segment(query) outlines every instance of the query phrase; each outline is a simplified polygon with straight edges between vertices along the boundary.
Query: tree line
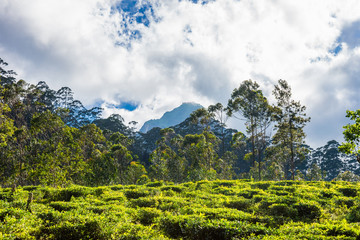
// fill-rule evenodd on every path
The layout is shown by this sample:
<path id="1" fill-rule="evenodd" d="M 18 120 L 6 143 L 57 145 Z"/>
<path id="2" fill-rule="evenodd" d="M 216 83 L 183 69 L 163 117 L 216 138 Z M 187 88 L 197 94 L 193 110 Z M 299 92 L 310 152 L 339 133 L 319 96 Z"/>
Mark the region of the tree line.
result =
<path id="1" fill-rule="evenodd" d="M 182 136 L 170 128 L 162 129 L 158 140 L 147 161 L 140 161 L 138 156 L 131 151 L 137 138 L 134 128 L 125 126 L 123 117 L 115 114 L 105 119 L 101 119 L 101 109 L 97 107 L 89 109 L 85 108 L 80 101 L 74 99 L 72 90 L 66 86 L 57 91 L 53 90 L 44 82 L 40 82 L 36 85 L 29 84 L 23 80 L 16 80 L 14 71 L 5 69 L 8 64 L 0 58 L 0 182 L 3 186 L 12 185 L 44 185 L 61 186 L 71 183 L 92 186 L 114 184 L 140 184 L 152 180 L 160 180 L 178 183 L 188 181 L 220 179 L 251 178 L 258 180 L 302 179 L 321 174 L 315 168 L 305 175 L 296 170 L 296 166 L 304 159 L 306 152 L 304 126 L 310 121 L 305 112 L 306 108 L 298 101 L 292 99 L 291 86 L 284 80 L 279 80 L 272 91 L 276 103 L 270 104 L 257 83 L 252 80 L 243 81 L 238 88 L 234 89 L 226 107 L 219 103 L 194 111 L 189 118 L 189 123 L 202 128 L 199 133 Z M 231 117 L 239 119 L 241 125 L 245 123 L 247 133 L 235 132 L 230 142 L 226 142 L 226 122 Z M 240 158 L 249 162 L 250 167 L 248 171 L 237 171 L 235 162 Z M 215 124 L 220 127 L 220 134 L 214 134 L 211 127 Z"/>

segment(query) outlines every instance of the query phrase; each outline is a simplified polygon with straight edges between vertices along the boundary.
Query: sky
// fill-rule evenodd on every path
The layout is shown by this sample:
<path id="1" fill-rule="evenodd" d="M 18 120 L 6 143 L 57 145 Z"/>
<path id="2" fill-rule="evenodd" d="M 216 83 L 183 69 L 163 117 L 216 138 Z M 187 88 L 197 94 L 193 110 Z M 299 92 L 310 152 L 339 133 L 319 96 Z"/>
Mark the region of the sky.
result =
<path id="1" fill-rule="evenodd" d="M 305 128 L 307 143 L 316 148 L 333 139 L 342 142 L 342 126 L 350 122 L 345 116 L 347 110 L 360 109 L 360 0 L 301 0 L 83 0 L 0 0 L 0 57 L 10 64 L 7 68 L 15 70 L 20 78 L 34 84 L 45 80 L 51 88 L 56 90 L 64 86 L 70 87 L 81 102 L 87 106 L 103 106 L 105 117 L 117 112 L 124 117 L 126 122 L 137 121 L 139 129 L 146 120 L 162 117 L 163 113 L 177 107 L 183 102 L 195 102 L 206 106 L 219 102 L 226 105 L 233 89 L 238 87 L 243 80 L 251 79 L 257 82 L 271 103 L 275 103 L 271 93 L 278 79 L 286 79 L 291 86 L 294 99 L 307 107 L 306 112 L 311 119 Z M 228 126 L 242 130 L 244 123 L 238 120 L 231 120 Z"/>

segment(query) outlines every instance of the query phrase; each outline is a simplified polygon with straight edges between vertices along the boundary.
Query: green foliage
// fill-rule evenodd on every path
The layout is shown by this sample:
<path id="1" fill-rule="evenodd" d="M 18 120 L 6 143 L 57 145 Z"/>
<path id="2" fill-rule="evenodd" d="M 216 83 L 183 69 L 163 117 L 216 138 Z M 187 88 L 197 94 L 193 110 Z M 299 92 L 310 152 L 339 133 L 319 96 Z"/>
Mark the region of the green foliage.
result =
<path id="1" fill-rule="evenodd" d="M 7 104 L 2 103 L 1 98 L 0 96 L 0 148 L 3 147 L 5 147 L 7 144 L 8 139 L 14 134 L 15 130 L 15 128 L 13 124 L 13 120 L 6 116 L 5 113 L 10 111 L 10 109 Z M 0 91 L 2 90 L 0 87 Z"/>
<path id="2" fill-rule="evenodd" d="M 183 146 L 183 153 L 188 162 L 187 173 L 187 179 L 191 181 L 208 180 L 215 180 L 217 176 L 217 173 L 215 169 L 219 164 L 219 159 L 217 154 L 215 150 L 219 143 L 218 139 L 212 132 L 205 131 L 201 134 L 194 134 L 196 135 L 189 134 L 184 137 Z"/>
<path id="3" fill-rule="evenodd" d="M 302 201 L 300 201 L 294 205 L 294 207 L 297 211 L 297 214 L 298 218 L 304 221 L 310 220 L 309 221 L 315 220 L 320 218 L 321 214 L 321 209 L 316 202 Z"/>
<path id="4" fill-rule="evenodd" d="M 357 156 L 357 159 L 360 164 L 360 112 L 360 108 L 359 110 L 353 111 L 346 111 L 347 114 L 346 117 L 351 118 L 349 119 L 356 122 L 352 124 L 349 124 L 343 127 L 345 129 L 343 132 L 344 138 L 346 142 L 341 144 L 339 147 L 339 150 L 347 154 L 353 154 Z"/>
<path id="5" fill-rule="evenodd" d="M 360 187 L 359 183 L 343 182 L 326 183 L 322 182 L 289 181 L 275 182 L 254 182 L 246 180 L 218 180 L 179 184 L 160 182 L 154 182 L 143 185 L 121 185 L 97 187 L 83 187 L 74 185 L 67 188 L 33 187 L 17 188 L 13 191 L 9 188 L 0 188 L 0 236 L 4 239 L 196 239 L 356 239 L 359 235 L 360 210 L 357 193 Z M 33 196 L 30 213 L 26 206 L 30 190 Z"/>

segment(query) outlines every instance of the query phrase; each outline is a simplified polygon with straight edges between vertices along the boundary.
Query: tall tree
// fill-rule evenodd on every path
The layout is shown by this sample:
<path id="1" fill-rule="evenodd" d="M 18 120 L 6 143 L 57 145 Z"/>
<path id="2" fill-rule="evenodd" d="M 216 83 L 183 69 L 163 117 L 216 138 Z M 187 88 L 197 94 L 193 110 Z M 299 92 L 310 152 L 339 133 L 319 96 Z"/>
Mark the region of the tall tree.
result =
<path id="1" fill-rule="evenodd" d="M 283 158 L 285 159 L 284 166 L 285 177 L 288 178 L 295 179 L 295 166 L 297 161 L 302 160 L 306 151 L 304 146 L 305 142 L 305 136 L 304 128 L 306 124 L 311 119 L 307 117 L 305 111 L 306 107 L 301 105 L 299 101 L 295 101 L 291 99 L 292 94 L 289 84 L 284 80 L 280 79 L 274 89 L 273 93 L 277 101 L 276 105 L 273 109 L 273 118 L 276 122 L 275 126 L 276 132 L 273 137 L 272 141 L 275 146 L 278 145 L 282 147 L 279 148 L 282 152 Z"/>
<path id="2" fill-rule="evenodd" d="M 203 108 L 199 108 L 190 114 L 190 119 L 192 124 L 199 124 L 202 126 L 202 130 L 205 131 L 205 130 L 209 131 L 209 124 L 211 121 L 212 115 L 207 109 Z"/>
<path id="3" fill-rule="evenodd" d="M 45 110 L 49 110 L 52 112 L 54 112 L 55 108 L 56 95 L 56 91 L 49 88 L 49 86 L 44 81 L 40 81 L 36 86 L 36 88 L 40 91 L 40 95 L 39 102 L 44 105 L 43 106 Z"/>
<path id="4" fill-rule="evenodd" d="M 0 58 L 0 83 L 2 86 L 14 83 L 15 77 L 13 77 L 17 75 L 15 71 L 11 70 L 9 70 L 3 69 L 8 66 L 8 63 L 4 61 L 4 60 Z"/>
<path id="5" fill-rule="evenodd" d="M 251 80 L 245 80 L 238 88 L 234 89 L 228 104 L 228 115 L 245 121 L 246 128 L 249 135 L 251 151 L 251 167 L 254 167 L 257 158 L 259 170 L 258 173 L 259 181 L 261 178 L 261 163 L 263 159 L 263 154 L 268 142 L 267 130 L 271 122 L 271 109 L 266 98 L 256 82 Z"/>
<path id="6" fill-rule="evenodd" d="M 220 125 L 221 131 L 221 141 L 222 141 L 221 145 L 220 156 L 223 156 L 225 152 L 225 131 L 226 123 L 228 119 L 229 115 L 226 113 L 228 113 L 228 109 L 224 107 L 221 103 L 216 103 L 215 105 L 211 105 L 208 107 L 208 111 L 211 115 L 211 117 L 218 121 Z"/>
<path id="7" fill-rule="evenodd" d="M 71 103 L 74 101 L 74 97 L 73 96 L 74 94 L 72 90 L 68 87 L 61 87 L 56 93 L 56 103 L 57 107 L 68 109 L 69 108 Z"/>

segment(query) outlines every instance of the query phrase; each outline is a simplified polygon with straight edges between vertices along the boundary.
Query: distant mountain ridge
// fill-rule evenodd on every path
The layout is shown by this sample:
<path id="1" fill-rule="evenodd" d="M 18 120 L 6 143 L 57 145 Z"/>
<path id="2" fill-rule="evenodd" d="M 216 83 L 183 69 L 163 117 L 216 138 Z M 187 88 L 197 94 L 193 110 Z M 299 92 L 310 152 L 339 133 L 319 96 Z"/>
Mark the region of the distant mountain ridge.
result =
<path id="1" fill-rule="evenodd" d="M 200 108 L 202 108 L 202 105 L 196 103 L 188 102 L 187 103 L 183 103 L 178 107 L 174 109 L 163 114 L 163 116 L 159 119 L 153 119 L 145 122 L 142 127 L 141 126 L 140 132 L 145 133 L 152 129 L 153 128 L 157 127 L 162 128 L 166 128 L 172 126 L 174 126 L 182 122 L 187 118 L 189 117 L 192 112 Z"/>
<path id="2" fill-rule="evenodd" d="M 314 149 L 309 149 L 310 151 L 304 163 L 307 166 L 304 166 L 307 171 L 313 164 L 319 165 L 320 169 L 326 172 L 326 176 L 325 180 L 329 181 L 335 178 L 338 174 L 343 172 L 348 171 L 355 173 L 355 174 L 360 175 L 360 166 L 356 159 L 355 155 L 347 155 L 340 152 L 338 148 L 341 145 L 335 140 L 328 141 L 324 146 Z"/>

